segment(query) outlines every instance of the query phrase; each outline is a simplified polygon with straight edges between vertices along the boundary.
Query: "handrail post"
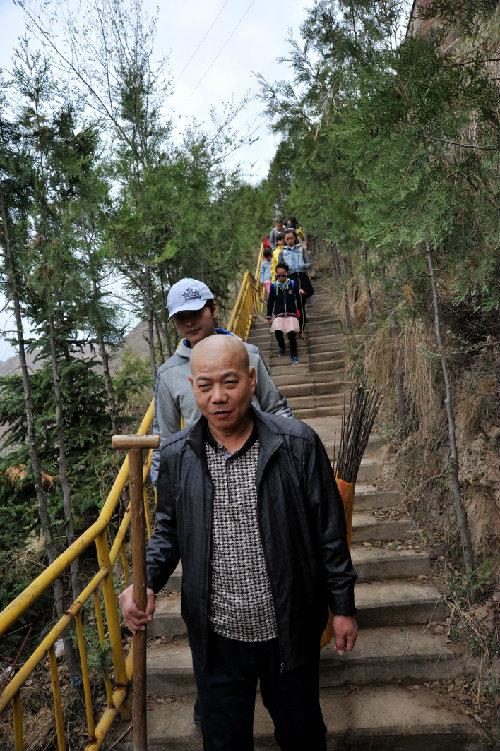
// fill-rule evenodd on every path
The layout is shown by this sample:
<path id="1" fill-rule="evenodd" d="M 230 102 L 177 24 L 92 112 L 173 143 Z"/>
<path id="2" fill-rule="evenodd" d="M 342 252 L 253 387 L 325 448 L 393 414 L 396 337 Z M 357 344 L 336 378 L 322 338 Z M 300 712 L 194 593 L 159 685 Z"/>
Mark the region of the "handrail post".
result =
<path id="1" fill-rule="evenodd" d="M 145 548 L 145 517 L 143 495 L 143 471 L 142 448 L 158 448 L 160 436 L 120 436 L 114 435 L 112 441 L 113 449 L 128 449 L 129 465 L 129 485 L 131 514 L 133 589 L 133 597 L 138 609 L 145 611 L 147 606 Z M 146 630 L 136 632 L 133 636 L 133 698 L 132 715 L 134 751 L 147 751 L 146 688 Z"/>

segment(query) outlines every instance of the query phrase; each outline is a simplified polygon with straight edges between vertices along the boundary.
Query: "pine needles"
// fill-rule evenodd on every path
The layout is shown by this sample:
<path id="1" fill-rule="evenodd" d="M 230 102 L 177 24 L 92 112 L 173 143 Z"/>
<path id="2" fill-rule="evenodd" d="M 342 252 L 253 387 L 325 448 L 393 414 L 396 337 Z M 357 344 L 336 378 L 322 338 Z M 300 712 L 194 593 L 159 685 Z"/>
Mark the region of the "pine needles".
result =
<path id="1" fill-rule="evenodd" d="M 364 452 L 366 448 L 372 427 L 383 397 L 379 389 L 373 384 L 370 389 L 366 389 L 367 376 L 366 373 L 361 384 L 351 390 L 348 410 L 346 416 L 346 397 L 344 393 L 344 399 L 341 432 L 339 448 L 336 460 L 336 476 L 346 482 L 355 483 Z"/>

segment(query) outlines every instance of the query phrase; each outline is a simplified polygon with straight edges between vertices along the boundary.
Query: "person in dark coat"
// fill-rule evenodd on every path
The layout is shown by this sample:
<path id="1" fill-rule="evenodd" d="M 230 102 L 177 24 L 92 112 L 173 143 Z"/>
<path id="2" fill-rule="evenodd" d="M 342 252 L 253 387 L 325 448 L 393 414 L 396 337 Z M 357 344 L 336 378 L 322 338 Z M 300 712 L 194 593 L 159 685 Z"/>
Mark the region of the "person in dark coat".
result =
<path id="1" fill-rule="evenodd" d="M 277 357 L 284 357 L 286 348 L 284 336 L 286 332 L 289 342 L 291 361 L 292 365 L 298 365 L 296 335 L 299 331 L 299 319 L 300 296 L 305 293 L 294 281 L 288 278 L 289 266 L 285 263 L 278 263 L 276 267 L 276 281 L 271 284 L 267 305 L 267 320 L 270 325 L 274 313 L 275 317 L 270 329 L 275 335 L 279 348 Z"/>
<path id="2" fill-rule="evenodd" d="M 272 718 L 279 747 L 286 751 L 326 751 L 326 733 L 319 702 L 319 645 L 329 606 L 333 614 L 334 643 L 339 654 L 353 649 L 357 635 L 354 599 L 355 573 L 348 550 L 343 507 L 326 450 L 314 430 L 298 420 L 262 413 L 250 407 L 256 376 L 243 343 L 232 337 L 208 336 L 193 348 L 190 380 L 201 416 L 195 425 L 170 437 L 161 451 L 156 528 L 147 546 L 146 560 L 148 604 L 144 613 L 134 603 L 131 585 L 120 596 L 120 605 L 130 631 L 143 630 L 153 616 L 155 594 L 165 585 L 181 559 L 183 565 L 182 612 L 191 645 L 205 751 L 250 751 L 253 747 L 253 719 L 257 684 L 259 680 L 262 699 Z"/>

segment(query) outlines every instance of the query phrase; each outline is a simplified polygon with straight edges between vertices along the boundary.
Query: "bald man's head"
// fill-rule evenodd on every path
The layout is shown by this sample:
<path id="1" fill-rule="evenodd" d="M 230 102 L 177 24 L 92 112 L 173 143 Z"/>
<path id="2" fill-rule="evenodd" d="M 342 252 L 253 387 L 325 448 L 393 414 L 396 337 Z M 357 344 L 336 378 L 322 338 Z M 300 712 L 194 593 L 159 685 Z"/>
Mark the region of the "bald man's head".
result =
<path id="1" fill-rule="evenodd" d="M 200 362 L 217 360 L 223 357 L 227 357 L 236 363 L 241 360 L 241 365 L 248 370 L 249 366 L 249 358 L 246 348 L 240 339 L 229 335 L 212 335 L 204 339 L 195 345 L 192 351 L 191 358 L 191 374 L 198 367 Z"/>
<path id="2" fill-rule="evenodd" d="M 221 334 L 205 338 L 193 348 L 191 356 L 191 373 L 190 380 L 199 411 L 207 418 L 209 425 L 217 430 L 236 431 L 241 427 L 242 422 L 248 421 L 248 411 L 255 388 L 256 380 L 255 368 L 250 367 L 248 353 L 243 343 L 235 337 Z"/>

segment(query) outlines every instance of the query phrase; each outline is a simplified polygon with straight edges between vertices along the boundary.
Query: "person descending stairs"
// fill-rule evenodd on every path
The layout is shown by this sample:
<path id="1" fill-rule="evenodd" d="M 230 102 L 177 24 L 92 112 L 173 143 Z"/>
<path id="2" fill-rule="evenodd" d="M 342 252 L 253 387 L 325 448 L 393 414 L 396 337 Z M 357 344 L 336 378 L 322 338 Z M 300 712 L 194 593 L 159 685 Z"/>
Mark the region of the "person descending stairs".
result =
<path id="1" fill-rule="evenodd" d="M 397 492 L 375 485 L 378 466 L 377 454 L 383 443 L 372 436 L 358 474 L 354 504 L 352 558 L 359 577 L 356 586 L 357 618 L 360 628 L 356 649 L 340 658 L 331 644 L 322 651 L 320 669 L 321 702 L 327 730 L 328 748 L 361 751 L 479 751 L 482 742 L 476 725 L 450 698 L 433 690 L 431 682 L 455 678 L 467 668 L 443 634 L 433 632 L 436 624 L 445 617 L 445 605 L 437 589 L 429 583 L 430 565 L 429 555 L 421 550 L 413 523 L 399 509 Z M 334 315 L 331 294 L 319 275 L 314 276 L 315 300 L 309 310 L 308 339 L 297 341 L 299 365 L 293 367 L 277 353 L 276 341 L 263 317 L 252 325 L 248 341 L 258 346 L 276 385 L 285 395 L 295 415 L 317 431 L 333 460 L 334 444 L 339 441 L 344 391 L 351 389 L 344 376 L 344 346 L 339 319 Z M 148 707 L 148 741 L 150 750 L 202 751 L 201 733 L 193 722 L 193 704 L 196 691 L 185 627 L 180 614 L 180 594 L 182 571 L 180 566 L 167 583 L 167 592 L 158 598 L 154 619 L 148 627 L 149 641 L 147 664 Z M 255 717 L 255 749 L 275 748 L 272 723 L 259 700 Z M 124 737 L 115 748 L 130 751 L 133 745 L 130 736 Z M 124 731 L 117 727 L 116 738 Z"/>

